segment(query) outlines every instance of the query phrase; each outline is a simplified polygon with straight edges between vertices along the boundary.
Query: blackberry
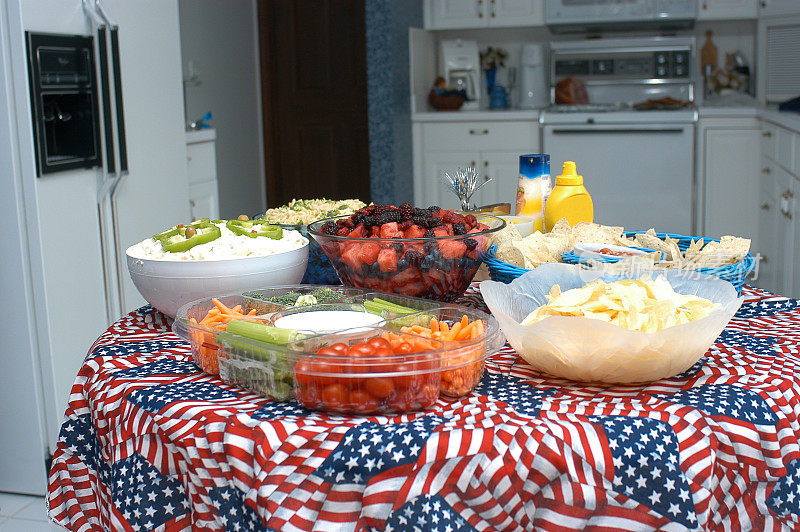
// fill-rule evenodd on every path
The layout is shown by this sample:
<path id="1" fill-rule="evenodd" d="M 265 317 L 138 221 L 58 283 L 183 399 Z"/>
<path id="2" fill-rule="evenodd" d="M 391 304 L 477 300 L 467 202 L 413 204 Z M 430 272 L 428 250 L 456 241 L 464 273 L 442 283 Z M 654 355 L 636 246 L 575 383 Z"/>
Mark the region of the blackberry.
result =
<path id="1" fill-rule="evenodd" d="M 466 246 L 468 251 L 472 251 L 476 248 L 478 243 L 476 239 L 470 238 L 468 238 L 463 241 Z"/>
<path id="2" fill-rule="evenodd" d="M 406 269 L 410 266 L 409 261 L 409 260 L 405 258 L 402 258 L 397 261 L 397 271 L 402 271 Z"/>
<path id="3" fill-rule="evenodd" d="M 389 245 L 399 254 L 402 252 L 403 248 L 403 244 L 399 242 L 394 242 Z"/>
<path id="4" fill-rule="evenodd" d="M 369 215 L 370 216 L 366 216 L 363 222 L 365 229 L 370 229 L 372 225 L 377 225 L 377 217 Z"/>
<path id="5" fill-rule="evenodd" d="M 414 224 L 419 226 L 422 227 L 426 227 L 426 218 L 419 216 L 415 215 L 412 220 Z"/>
<path id="6" fill-rule="evenodd" d="M 419 252 L 415 250 L 407 250 L 404 256 L 404 259 L 407 260 L 409 265 L 414 266 L 419 265 L 422 260 L 424 256 Z"/>
<path id="7" fill-rule="evenodd" d="M 414 223 L 411 219 L 403 221 L 399 226 L 399 230 L 405 231 L 409 229 Z"/>
<path id="8" fill-rule="evenodd" d="M 424 249 L 426 253 L 431 254 L 438 250 L 438 245 L 436 241 L 426 241 L 424 244 Z"/>
<path id="9" fill-rule="evenodd" d="M 328 235 L 335 235 L 338 229 L 336 223 L 332 221 L 328 221 L 323 224 L 321 231 L 322 233 Z"/>
<path id="10" fill-rule="evenodd" d="M 401 221 L 400 213 L 396 210 L 388 211 L 378 215 L 377 219 L 378 225 L 382 225 L 386 223 L 397 222 Z"/>
<path id="11" fill-rule="evenodd" d="M 375 209 L 374 214 L 379 215 L 381 215 L 389 212 L 396 209 L 393 205 L 387 205 L 378 205 Z"/>
<path id="12" fill-rule="evenodd" d="M 435 213 L 441 211 L 441 209 L 439 206 L 433 205 L 434 206 L 429 206 L 428 209 L 431 213 Z"/>
<path id="13" fill-rule="evenodd" d="M 432 218 L 428 218 L 426 221 L 426 227 L 430 229 L 440 226 L 444 223 L 443 222 L 437 218 L 433 217 Z"/>
<path id="14" fill-rule="evenodd" d="M 357 225 L 353 222 L 352 218 L 348 218 L 343 220 L 339 220 L 338 222 L 342 222 L 341 225 L 348 228 L 352 229 Z"/>
<path id="15" fill-rule="evenodd" d="M 421 262 L 419 266 L 422 272 L 426 272 L 430 269 L 435 265 L 435 260 L 434 258 L 430 256 L 426 256 Z"/>
<path id="16" fill-rule="evenodd" d="M 414 207 L 416 208 L 413 208 L 413 217 L 415 217 L 426 218 L 430 216 L 430 212 L 426 209 L 418 208 Z"/>
<path id="17" fill-rule="evenodd" d="M 401 216 L 403 220 L 408 220 L 412 218 L 414 213 L 414 207 L 409 203 L 404 203 L 400 205 L 399 210 Z"/>
<path id="18" fill-rule="evenodd" d="M 453 231 L 455 235 L 462 235 L 467 233 L 467 230 L 464 224 L 461 223 L 457 223 L 453 225 Z"/>
<path id="19" fill-rule="evenodd" d="M 424 234 L 423 237 L 426 238 L 433 238 L 436 236 L 433 230 L 429 229 L 427 229 Z"/>

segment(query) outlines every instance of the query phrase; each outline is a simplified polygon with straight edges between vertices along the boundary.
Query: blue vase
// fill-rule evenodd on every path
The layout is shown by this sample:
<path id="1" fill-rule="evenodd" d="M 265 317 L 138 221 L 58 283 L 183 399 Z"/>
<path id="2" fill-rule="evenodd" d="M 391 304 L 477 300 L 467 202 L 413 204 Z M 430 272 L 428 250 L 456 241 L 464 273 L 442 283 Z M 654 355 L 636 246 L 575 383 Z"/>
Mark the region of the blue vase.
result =
<path id="1" fill-rule="evenodd" d="M 495 85 L 495 81 L 497 69 L 498 68 L 494 67 L 493 68 L 485 70 L 486 77 L 487 93 L 489 95 L 491 95 Z"/>

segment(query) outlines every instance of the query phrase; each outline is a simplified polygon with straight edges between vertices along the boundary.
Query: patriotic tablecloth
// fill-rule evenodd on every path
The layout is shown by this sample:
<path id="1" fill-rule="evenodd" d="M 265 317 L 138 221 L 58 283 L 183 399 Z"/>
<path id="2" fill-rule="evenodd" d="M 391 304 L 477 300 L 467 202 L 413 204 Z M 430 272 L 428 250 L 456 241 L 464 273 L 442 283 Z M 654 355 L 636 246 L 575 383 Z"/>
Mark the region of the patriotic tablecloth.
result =
<path id="1" fill-rule="evenodd" d="M 75 382 L 50 472 L 48 501 L 50 517 L 73 530 L 437 530 L 451 532 L 473 530 L 800 530 L 800 302 L 745 287 L 746 302 L 702 360 L 683 375 L 644 386 L 591 387 L 540 375 L 507 347 L 490 360 L 487 373 L 474 393 L 456 402 L 439 401 L 432 410 L 405 416 L 367 418 L 332 416 L 309 411 L 294 403 L 275 403 L 206 375 L 193 363 L 187 344 L 171 333 L 166 317 L 147 306 L 118 321 L 94 343 Z M 473 286 L 465 301 L 476 306 L 482 303 Z"/>

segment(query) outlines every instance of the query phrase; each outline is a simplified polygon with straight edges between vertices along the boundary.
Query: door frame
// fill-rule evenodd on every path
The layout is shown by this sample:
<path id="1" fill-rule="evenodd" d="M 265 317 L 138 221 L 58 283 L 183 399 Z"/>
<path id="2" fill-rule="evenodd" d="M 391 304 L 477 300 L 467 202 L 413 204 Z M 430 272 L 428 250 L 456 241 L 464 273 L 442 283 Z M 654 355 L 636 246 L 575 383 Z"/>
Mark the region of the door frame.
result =
<path id="1" fill-rule="evenodd" d="M 274 116 L 274 97 L 272 89 L 272 62 L 271 55 L 272 51 L 271 34 L 268 30 L 271 26 L 271 0 L 257 0 L 257 13 L 260 75 L 262 136 L 265 188 L 265 207 L 270 208 L 270 201 L 277 196 L 277 176 L 279 175 L 278 160 L 276 156 Z"/>

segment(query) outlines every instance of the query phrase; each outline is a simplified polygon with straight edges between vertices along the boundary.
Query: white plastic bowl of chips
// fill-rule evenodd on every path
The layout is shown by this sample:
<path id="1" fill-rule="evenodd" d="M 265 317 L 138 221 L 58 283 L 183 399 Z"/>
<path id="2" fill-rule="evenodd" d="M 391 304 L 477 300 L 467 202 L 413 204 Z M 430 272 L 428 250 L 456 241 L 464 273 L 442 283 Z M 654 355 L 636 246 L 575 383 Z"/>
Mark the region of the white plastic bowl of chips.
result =
<path id="1" fill-rule="evenodd" d="M 521 324 L 529 314 L 549 301 L 547 296 L 557 283 L 562 291 L 585 286 L 591 279 L 602 278 L 608 282 L 623 279 L 636 279 L 641 275 L 604 276 L 603 272 L 587 270 L 577 265 L 557 264 L 544 264 L 507 284 L 484 280 L 480 286 L 484 300 L 498 321 L 511 346 L 536 369 L 554 376 L 576 381 L 618 384 L 644 383 L 671 377 L 686 371 L 699 360 L 717 338 L 743 302 L 732 284 L 716 277 L 683 270 L 657 271 L 652 277 L 663 275 L 677 294 L 693 295 L 710 300 L 716 307 L 705 317 L 652 332 L 633 330 L 598 319 L 581 316 L 549 316 L 528 325 Z M 638 302 L 628 302 L 635 309 Z"/>

